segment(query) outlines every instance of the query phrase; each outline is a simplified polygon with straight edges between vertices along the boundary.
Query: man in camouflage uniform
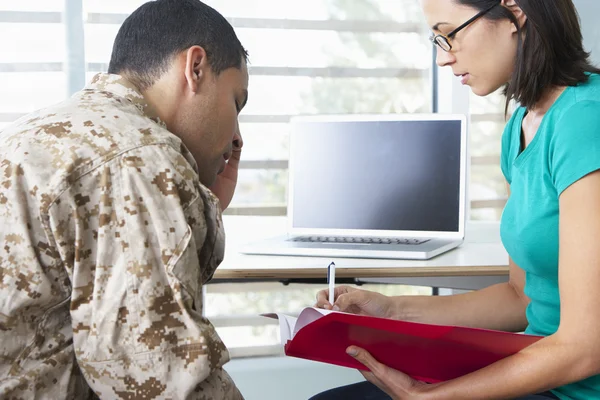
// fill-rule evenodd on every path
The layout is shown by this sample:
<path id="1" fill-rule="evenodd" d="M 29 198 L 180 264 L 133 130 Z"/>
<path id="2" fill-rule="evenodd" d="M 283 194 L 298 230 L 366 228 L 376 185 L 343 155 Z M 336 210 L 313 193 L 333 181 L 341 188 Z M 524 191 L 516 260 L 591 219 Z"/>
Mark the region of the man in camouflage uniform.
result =
<path id="1" fill-rule="evenodd" d="M 243 398 L 222 366 L 230 359 L 227 351 L 210 322 L 202 316 L 202 286 L 210 279 L 224 255 L 224 235 L 220 208 L 226 208 L 234 192 L 242 144 L 237 117 L 247 98 L 248 77 L 245 52 L 230 25 L 219 13 L 197 0 L 160 0 L 143 5 L 126 20 L 116 38 L 108 74 L 98 74 L 87 87 L 67 101 L 23 118 L 0 133 L 0 372 L 0 398 L 5 399 L 138 399 L 236 399 Z"/>

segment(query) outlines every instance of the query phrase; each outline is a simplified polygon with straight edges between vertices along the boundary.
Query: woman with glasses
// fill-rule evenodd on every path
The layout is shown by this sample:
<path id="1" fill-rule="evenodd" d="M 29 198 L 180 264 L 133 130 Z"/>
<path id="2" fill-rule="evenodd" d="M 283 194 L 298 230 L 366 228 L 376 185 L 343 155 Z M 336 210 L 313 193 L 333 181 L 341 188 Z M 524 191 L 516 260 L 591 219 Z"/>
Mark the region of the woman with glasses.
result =
<path id="1" fill-rule="evenodd" d="M 317 294 L 317 306 L 384 317 L 438 324 L 457 325 L 527 333 L 545 337 L 535 344 L 514 355 L 468 375 L 439 384 L 428 385 L 379 363 L 363 349 L 349 347 L 348 352 L 372 371 L 362 374 L 370 381 L 317 394 L 314 399 L 531 399 L 600 399 L 600 74 L 600 70 L 591 65 L 582 45 L 582 36 L 576 10 L 571 0 L 420 0 L 432 33 L 431 41 L 437 48 L 437 65 L 448 67 L 477 95 L 485 96 L 504 86 L 507 102 L 514 100 L 518 105 L 507 124 L 502 138 L 501 167 L 509 188 L 509 198 L 501 219 L 501 238 L 510 258 L 510 277 L 508 282 L 465 294 L 437 297 L 387 297 L 377 293 L 346 287 L 337 287 L 334 306 L 328 303 L 325 290 Z"/>

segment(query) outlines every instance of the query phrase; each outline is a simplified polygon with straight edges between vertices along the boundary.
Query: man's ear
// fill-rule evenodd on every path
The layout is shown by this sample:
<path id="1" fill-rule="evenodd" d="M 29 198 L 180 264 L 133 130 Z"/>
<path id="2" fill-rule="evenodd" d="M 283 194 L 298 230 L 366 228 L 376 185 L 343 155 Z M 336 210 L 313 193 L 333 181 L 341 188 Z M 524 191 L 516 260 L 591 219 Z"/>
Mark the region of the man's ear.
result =
<path id="1" fill-rule="evenodd" d="M 517 3 L 516 0 L 501 0 L 501 5 L 511 11 L 517 20 L 519 27 L 523 28 L 527 20 L 527 16 L 526 15 Z M 512 32 L 516 33 L 517 29 L 513 23 L 514 31 Z"/>
<path id="2" fill-rule="evenodd" d="M 192 46 L 185 52 L 185 76 L 188 89 L 193 93 L 199 92 L 203 82 L 205 82 L 208 76 L 209 65 L 207 55 L 205 49 L 200 46 Z"/>

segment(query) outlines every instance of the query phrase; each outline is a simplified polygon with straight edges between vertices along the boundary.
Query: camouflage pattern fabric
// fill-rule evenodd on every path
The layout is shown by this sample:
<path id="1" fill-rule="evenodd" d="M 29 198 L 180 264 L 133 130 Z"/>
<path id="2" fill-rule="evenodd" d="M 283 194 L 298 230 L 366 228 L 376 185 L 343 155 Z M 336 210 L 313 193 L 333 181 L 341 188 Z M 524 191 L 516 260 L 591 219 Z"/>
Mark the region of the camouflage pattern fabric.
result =
<path id="1" fill-rule="evenodd" d="M 229 354 L 210 322 L 202 316 L 202 288 L 223 259 L 225 238 L 218 200 L 198 179 L 196 163 L 181 141 L 167 129 L 134 86 L 119 75 L 98 74 L 89 86 L 64 102 L 20 119 L 0 133 L 0 397 L 4 399 L 235 399 L 243 398 L 222 366 L 229 360 Z"/>

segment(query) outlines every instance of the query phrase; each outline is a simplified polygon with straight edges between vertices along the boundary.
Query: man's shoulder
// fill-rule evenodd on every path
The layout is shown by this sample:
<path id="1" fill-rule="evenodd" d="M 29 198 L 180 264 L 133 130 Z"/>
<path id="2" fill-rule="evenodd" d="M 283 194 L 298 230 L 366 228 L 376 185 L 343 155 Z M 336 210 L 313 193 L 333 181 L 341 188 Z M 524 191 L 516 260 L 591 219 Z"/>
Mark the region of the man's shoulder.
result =
<path id="1" fill-rule="evenodd" d="M 116 147 L 122 148 L 133 145 L 148 144 L 155 142 L 168 141 L 181 142 L 176 136 L 167 130 L 164 124 L 145 115 L 132 103 L 109 92 L 103 92 L 83 90 L 64 102 L 36 111 L 21 118 L 3 130 L 0 140 L 3 144 L 18 143 L 20 148 L 25 144 L 46 143 L 60 148 L 66 146 L 84 149 L 88 148 L 96 152 L 110 151 Z"/>
<path id="2" fill-rule="evenodd" d="M 5 129 L 0 136 L 0 162 L 20 166 L 28 176 L 28 181 L 36 184 L 57 186 L 63 183 L 74 182 L 82 176 L 117 157 L 125 155 L 133 150 L 158 145 L 172 149 L 175 153 L 181 153 L 183 147 L 180 139 L 170 132 L 162 125 L 145 116 L 132 104 L 106 94 L 98 93 L 87 93 L 83 91 L 66 101 L 23 117 Z"/>

